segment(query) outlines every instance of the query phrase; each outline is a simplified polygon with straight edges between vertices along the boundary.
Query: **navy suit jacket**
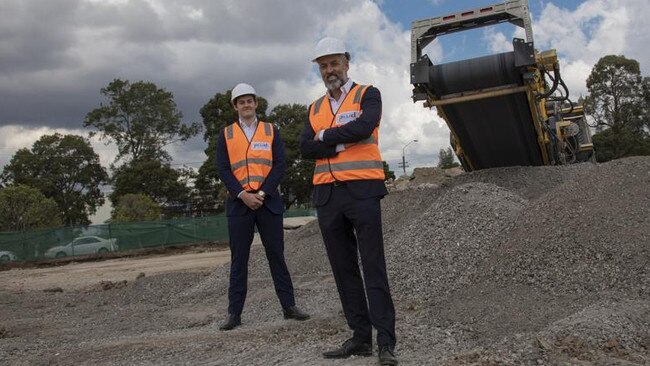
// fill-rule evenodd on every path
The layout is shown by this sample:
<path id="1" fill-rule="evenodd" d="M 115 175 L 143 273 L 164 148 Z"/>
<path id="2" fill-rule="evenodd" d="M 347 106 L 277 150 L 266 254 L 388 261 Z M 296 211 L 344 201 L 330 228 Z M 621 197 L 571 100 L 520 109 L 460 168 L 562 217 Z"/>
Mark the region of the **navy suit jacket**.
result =
<path id="1" fill-rule="evenodd" d="M 244 190 L 243 188 L 232 172 L 231 167 L 223 129 L 217 139 L 216 156 L 217 173 L 219 177 L 224 184 L 228 192 L 228 197 L 226 201 L 226 216 L 243 216 L 250 212 L 250 208 L 243 203 L 242 199 L 237 198 L 238 194 Z M 282 214 L 284 211 L 284 206 L 278 186 L 283 178 L 286 170 L 285 152 L 285 148 L 278 129 L 273 125 L 274 135 L 272 145 L 273 165 L 268 175 L 264 181 L 260 189 L 266 193 L 264 201 L 264 206 L 270 211 L 275 214 Z M 248 148 L 244 146 L 241 148 Z"/>
<path id="2" fill-rule="evenodd" d="M 336 145 L 342 143 L 354 143 L 368 138 L 379 124 L 381 118 L 382 108 L 381 96 L 378 89 L 371 86 L 366 91 L 360 103 L 363 113 L 359 118 L 339 127 L 326 129 L 323 135 L 323 141 L 314 141 L 315 132 L 312 127 L 309 120 L 307 120 L 300 138 L 300 147 L 303 158 L 316 159 L 333 157 L 337 155 Z M 354 197 L 360 199 L 375 197 L 383 197 L 388 193 L 383 180 L 358 180 L 346 182 L 347 188 Z M 314 185 L 313 197 L 313 204 L 317 207 L 325 205 L 329 200 L 332 184 Z"/>

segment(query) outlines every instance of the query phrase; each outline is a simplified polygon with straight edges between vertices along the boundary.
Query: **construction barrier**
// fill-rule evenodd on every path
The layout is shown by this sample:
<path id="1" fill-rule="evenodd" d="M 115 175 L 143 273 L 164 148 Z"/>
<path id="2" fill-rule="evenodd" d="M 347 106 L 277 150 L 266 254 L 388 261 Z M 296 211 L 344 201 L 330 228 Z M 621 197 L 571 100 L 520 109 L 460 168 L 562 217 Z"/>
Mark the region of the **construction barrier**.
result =
<path id="1" fill-rule="evenodd" d="M 117 251 L 126 251 L 149 248 L 176 246 L 210 242 L 228 242 L 228 236 L 227 219 L 225 215 L 190 218 L 178 218 L 161 221 L 118 223 L 36 230 L 20 232 L 6 232 L 0 233 L 0 261 L 14 260 L 25 261 L 83 255 L 99 254 Z M 298 209 L 286 211 L 284 217 L 315 216 L 315 209 Z"/>

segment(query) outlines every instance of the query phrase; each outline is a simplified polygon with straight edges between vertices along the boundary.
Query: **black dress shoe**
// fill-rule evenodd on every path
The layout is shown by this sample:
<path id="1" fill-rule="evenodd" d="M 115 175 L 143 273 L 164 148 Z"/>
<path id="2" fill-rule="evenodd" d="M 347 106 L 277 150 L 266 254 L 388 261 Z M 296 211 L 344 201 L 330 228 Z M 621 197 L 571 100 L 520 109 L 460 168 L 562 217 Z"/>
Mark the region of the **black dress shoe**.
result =
<path id="1" fill-rule="evenodd" d="M 284 318 L 287 319 L 294 319 L 299 321 L 303 321 L 309 319 L 310 317 L 309 315 L 294 305 L 283 309 Z"/>
<path id="2" fill-rule="evenodd" d="M 324 358 L 332 359 L 339 358 L 345 358 L 349 357 L 353 355 L 362 356 L 372 356 L 372 347 L 370 343 L 365 343 L 352 338 L 344 342 L 341 347 L 331 351 L 324 352 L 323 354 Z"/>
<path id="3" fill-rule="evenodd" d="M 394 354 L 394 348 L 391 346 L 379 346 L 378 357 L 378 361 L 379 365 L 384 366 L 391 366 L 398 365 L 398 362 Z"/>
<path id="4" fill-rule="evenodd" d="M 241 319 L 240 315 L 238 315 L 228 314 L 228 315 L 224 322 L 220 325 L 219 329 L 222 330 L 229 330 L 233 329 L 238 326 L 241 325 Z"/>

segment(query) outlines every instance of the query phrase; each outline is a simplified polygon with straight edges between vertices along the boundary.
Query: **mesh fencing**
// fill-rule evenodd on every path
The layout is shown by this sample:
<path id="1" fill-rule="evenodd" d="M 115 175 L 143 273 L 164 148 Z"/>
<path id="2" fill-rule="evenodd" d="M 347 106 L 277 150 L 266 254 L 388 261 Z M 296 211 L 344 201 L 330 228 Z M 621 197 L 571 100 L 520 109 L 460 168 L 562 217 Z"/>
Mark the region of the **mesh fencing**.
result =
<path id="1" fill-rule="evenodd" d="M 223 215 L 205 217 L 189 218 L 178 218 L 160 221 L 104 224 L 50 229 L 43 229 L 21 232 L 6 232 L 0 233 L 0 261 L 16 260 L 21 261 L 31 261 L 48 258 L 58 258 L 70 256 L 99 254 L 118 251 L 126 251 L 150 248 L 160 248 L 208 242 L 228 242 L 227 216 Z M 285 211 L 284 217 L 315 216 L 315 209 L 297 209 Z"/>

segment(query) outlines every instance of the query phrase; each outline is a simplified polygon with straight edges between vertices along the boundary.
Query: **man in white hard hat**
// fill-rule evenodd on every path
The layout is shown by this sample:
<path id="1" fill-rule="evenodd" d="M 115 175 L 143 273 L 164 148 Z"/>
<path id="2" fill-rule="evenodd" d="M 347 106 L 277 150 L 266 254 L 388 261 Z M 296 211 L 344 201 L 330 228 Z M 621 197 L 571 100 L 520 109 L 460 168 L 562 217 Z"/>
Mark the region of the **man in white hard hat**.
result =
<path id="1" fill-rule="evenodd" d="M 318 220 L 346 319 L 354 334 L 341 347 L 323 354 L 325 358 L 345 358 L 353 355 L 372 356 L 372 327 L 376 328 L 379 360 L 380 365 L 394 365 L 398 363 L 393 351 L 396 344 L 395 327 L 395 311 L 389 287 L 385 263 L 380 201 L 387 193 L 383 163 L 378 146 L 378 136 L 382 105 L 379 91 L 376 87 L 356 84 L 347 76 L 350 56 L 342 42 L 336 38 L 326 37 L 317 44 L 312 61 L 317 64 L 327 92 L 309 106 L 309 118 L 301 135 L 301 151 L 304 158 L 315 159 L 313 202 L 317 209 Z M 362 263 L 363 279 L 358 264 L 359 256 Z"/>
<path id="2" fill-rule="evenodd" d="M 294 291 L 290 275 L 284 258 L 283 215 L 284 207 L 278 186 L 283 178 L 286 170 L 284 145 L 277 128 L 270 123 L 258 121 L 256 113 L 257 103 L 256 93 L 252 86 L 242 83 L 234 87 L 231 93 L 231 102 L 240 119 L 225 127 L 218 137 L 216 155 L 218 175 L 227 188 L 228 194 L 226 205 L 231 255 L 228 316 L 220 327 L 221 330 L 230 330 L 240 325 L 247 289 L 248 262 L 255 226 L 257 226 L 270 268 L 275 290 L 282 307 L 283 314 L 286 319 L 305 320 L 310 316 L 295 306 Z"/>

